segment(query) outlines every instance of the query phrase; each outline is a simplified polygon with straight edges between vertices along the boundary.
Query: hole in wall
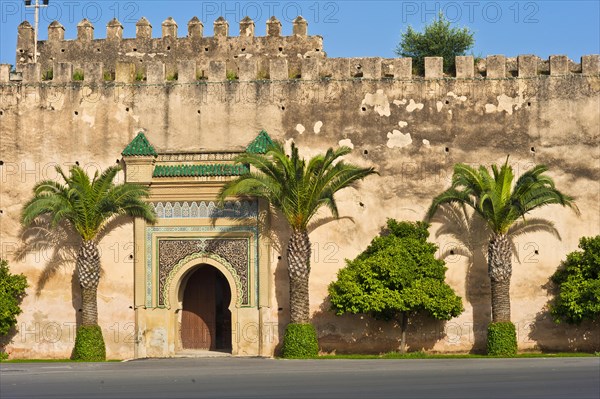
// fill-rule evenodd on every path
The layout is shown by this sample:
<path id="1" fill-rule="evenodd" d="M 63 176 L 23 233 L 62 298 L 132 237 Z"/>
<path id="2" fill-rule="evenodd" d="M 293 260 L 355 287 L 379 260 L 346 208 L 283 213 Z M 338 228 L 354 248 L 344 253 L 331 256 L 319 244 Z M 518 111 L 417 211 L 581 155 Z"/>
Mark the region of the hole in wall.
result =
<path id="1" fill-rule="evenodd" d="M 133 51 L 136 52 L 137 52 L 137 48 L 133 48 Z"/>
<path id="2" fill-rule="evenodd" d="M 201 110 L 197 110 L 197 113 L 200 114 L 201 114 Z"/>
<path id="3" fill-rule="evenodd" d="M 61 49 L 61 52 L 64 53 L 65 51 L 65 49 Z"/>
<path id="4" fill-rule="evenodd" d="M 0 210 L 0 214 L 3 214 L 3 210 Z"/>
<path id="5" fill-rule="evenodd" d="M 368 150 L 365 149 L 363 152 L 364 155 L 368 155 L 369 154 Z"/>
<path id="6" fill-rule="evenodd" d="M 75 161 L 75 163 L 78 167 L 80 165 L 79 162 L 80 161 Z"/>
<path id="7" fill-rule="evenodd" d="M 532 152 L 536 152 L 535 147 L 531 147 L 530 150 Z"/>
<path id="8" fill-rule="evenodd" d="M 283 309 L 284 308 L 280 307 L 279 306 L 278 311 L 283 311 Z"/>
<path id="9" fill-rule="evenodd" d="M 24 50 L 22 49 L 19 50 L 20 53 L 24 53 Z M 64 50 L 63 49 L 63 51 L 64 51 Z"/>
<path id="10" fill-rule="evenodd" d="M 282 259 L 282 256 L 279 256 L 277 257 L 279 261 L 280 260 Z"/>
<path id="11" fill-rule="evenodd" d="M 209 50 L 208 46 L 207 48 L 206 46 L 204 50 L 206 51 L 204 52 L 206 52 L 210 51 Z"/>
<path id="12" fill-rule="evenodd" d="M 284 111 L 285 111 L 285 106 L 281 106 L 281 110 Z"/>
<path id="13" fill-rule="evenodd" d="M 536 250 L 533 252 L 537 255 L 540 253 L 538 252 L 540 251 Z"/>
<path id="14" fill-rule="evenodd" d="M 131 259 L 135 258 L 134 257 L 133 254 L 130 254 L 129 257 Z"/>
<path id="15" fill-rule="evenodd" d="M 101 52 L 101 49 L 99 48 L 97 48 L 97 52 Z"/>
<path id="16" fill-rule="evenodd" d="M 4 115 L 3 114 L 3 112 L 1 109 L 0 111 L 0 116 Z"/>
<path id="17" fill-rule="evenodd" d="M 77 116 L 79 115 L 78 111 L 74 111 L 74 115 Z"/>
<path id="18" fill-rule="evenodd" d="M 366 206 L 363 204 L 365 203 L 360 202 L 359 201 L 359 206 L 362 207 Z"/>
<path id="19" fill-rule="evenodd" d="M 120 162 L 120 161 L 118 158 L 116 161 L 116 164 L 119 164 Z"/>
<path id="20" fill-rule="evenodd" d="M 450 250 L 450 254 L 453 255 L 455 254 L 454 250 Z"/>
<path id="21" fill-rule="evenodd" d="M 447 153 L 449 153 L 449 147 L 445 147 L 445 150 L 443 150 Z"/>
<path id="22" fill-rule="evenodd" d="M 3 166 L 4 164 L 4 163 L 1 159 L 0 161 L 0 166 Z"/>
<path id="23" fill-rule="evenodd" d="M 169 46 L 168 45 L 166 49 L 169 51 L 171 50 L 171 47 Z"/>
<path id="24" fill-rule="evenodd" d="M 283 47 L 279 47 L 278 49 L 280 53 L 281 52 L 283 51 Z"/>
<path id="25" fill-rule="evenodd" d="M 127 107 L 125 108 L 126 112 L 129 112 L 129 107 Z"/>
<path id="26" fill-rule="evenodd" d="M 445 104 L 449 104 L 449 101 L 447 100 L 446 99 Z"/>
<path id="27" fill-rule="evenodd" d="M 366 111 L 366 107 L 361 107 L 361 109 L 364 113 Z"/>
<path id="28" fill-rule="evenodd" d="M 241 48 L 241 51 L 244 52 L 245 52 L 246 48 Z"/>
<path id="29" fill-rule="evenodd" d="M 318 52 L 321 50 L 318 48 L 316 49 L 314 50 Z"/>
<path id="30" fill-rule="evenodd" d="M 528 107 L 531 106 L 531 102 L 528 102 L 527 105 Z"/>

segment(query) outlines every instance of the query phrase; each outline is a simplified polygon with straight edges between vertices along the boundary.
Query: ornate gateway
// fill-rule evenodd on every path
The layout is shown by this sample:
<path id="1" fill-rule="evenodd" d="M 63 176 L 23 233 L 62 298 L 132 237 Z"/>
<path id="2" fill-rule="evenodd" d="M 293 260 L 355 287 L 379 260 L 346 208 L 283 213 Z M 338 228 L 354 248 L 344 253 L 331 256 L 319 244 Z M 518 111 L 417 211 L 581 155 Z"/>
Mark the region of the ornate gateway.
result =
<path id="1" fill-rule="evenodd" d="M 158 217 L 156 225 L 148 225 L 140 220 L 135 219 L 135 305 L 138 336 L 136 342 L 136 357 L 172 356 L 183 350 L 198 349 L 230 349 L 233 354 L 261 355 L 263 350 L 261 307 L 268 305 L 268 246 L 260 238 L 261 224 L 267 220 L 267 204 L 251 198 L 227 200 L 220 208 L 216 200 L 219 190 L 227 181 L 248 171 L 248 166 L 233 163 L 237 153 L 158 153 L 141 131 L 122 152 L 125 167 L 126 181 L 150 186 L 150 201 Z M 271 139 L 263 130 L 247 148 L 247 152 L 264 152 Z M 251 340 L 242 333 L 251 324 L 257 331 Z"/>

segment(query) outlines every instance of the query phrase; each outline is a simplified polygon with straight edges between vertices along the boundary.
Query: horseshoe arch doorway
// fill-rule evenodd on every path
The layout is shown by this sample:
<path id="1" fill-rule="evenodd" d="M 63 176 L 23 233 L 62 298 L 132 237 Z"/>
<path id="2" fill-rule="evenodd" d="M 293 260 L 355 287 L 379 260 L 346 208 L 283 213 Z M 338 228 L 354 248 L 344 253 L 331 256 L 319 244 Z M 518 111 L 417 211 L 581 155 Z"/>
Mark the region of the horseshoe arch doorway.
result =
<path id="1" fill-rule="evenodd" d="M 223 351 L 231 352 L 232 348 L 231 315 L 229 308 L 231 300 L 231 290 L 225 276 L 216 268 L 207 264 L 202 264 L 190 272 L 189 276 L 186 280 L 183 295 L 182 311 L 180 332 L 182 348 L 186 350 L 200 350 Z"/>

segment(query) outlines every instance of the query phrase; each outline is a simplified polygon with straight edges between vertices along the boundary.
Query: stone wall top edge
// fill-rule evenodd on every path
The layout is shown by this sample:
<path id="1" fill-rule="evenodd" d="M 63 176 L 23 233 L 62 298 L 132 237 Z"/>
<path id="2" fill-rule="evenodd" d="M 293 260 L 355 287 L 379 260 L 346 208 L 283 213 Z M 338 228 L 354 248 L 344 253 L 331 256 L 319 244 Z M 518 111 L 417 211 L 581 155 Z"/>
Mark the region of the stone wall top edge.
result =
<path id="1" fill-rule="evenodd" d="M 18 65 L 15 73 L 8 64 L 0 65 L 0 83 L 34 83 L 46 81 L 54 83 L 65 83 L 72 82 L 95 83 L 106 82 L 144 84 L 182 83 L 187 84 L 217 82 L 286 81 L 309 81 L 362 79 L 369 80 L 392 79 L 408 80 L 435 79 L 483 79 L 542 78 L 546 76 L 600 76 L 600 55 L 586 55 L 581 57 L 581 62 L 577 63 L 562 55 L 553 55 L 546 60 L 530 55 L 524 55 L 513 58 L 497 55 L 479 59 L 469 56 L 456 57 L 454 71 L 444 70 L 443 58 L 439 57 L 425 57 L 424 70 L 419 70 L 411 58 L 382 58 L 378 57 L 352 58 L 327 58 L 323 52 L 294 56 L 285 55 L 270 58 L 241 54 L 232 58 L 217 59 L 205 58 L 178 60 L 129 60 L 106 64 L 101 62 L 76 62 L 30 63 Z"/>

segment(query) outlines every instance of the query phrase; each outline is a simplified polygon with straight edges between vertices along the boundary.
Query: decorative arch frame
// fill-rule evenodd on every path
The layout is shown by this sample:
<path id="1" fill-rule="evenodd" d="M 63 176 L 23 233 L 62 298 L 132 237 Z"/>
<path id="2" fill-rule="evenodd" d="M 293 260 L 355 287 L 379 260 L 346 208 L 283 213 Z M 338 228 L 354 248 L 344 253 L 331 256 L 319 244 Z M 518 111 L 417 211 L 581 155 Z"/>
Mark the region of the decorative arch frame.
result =
<path id="1" fill-rule="evenodd" d="M 234 307 L 241 307 L 242 289 L 242 285 L 239 277 L 229 262 L 223 258 L 215 254 L 204 252 L 199 252 L 187 256 L 178 262 L 177 264 L 169 274 L 167 278 L 163 293 L 166 301 L 165 306 L 170 309 L 174 303 L 180 303 L 181 286 L 187 275 L 198 266 L 203 264 L 213 266 L 223 274 L 228 282 L 231 293 L 231 301 L 228 309 L 233 312 Z"/>

